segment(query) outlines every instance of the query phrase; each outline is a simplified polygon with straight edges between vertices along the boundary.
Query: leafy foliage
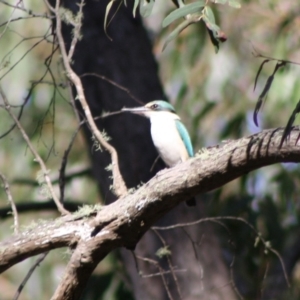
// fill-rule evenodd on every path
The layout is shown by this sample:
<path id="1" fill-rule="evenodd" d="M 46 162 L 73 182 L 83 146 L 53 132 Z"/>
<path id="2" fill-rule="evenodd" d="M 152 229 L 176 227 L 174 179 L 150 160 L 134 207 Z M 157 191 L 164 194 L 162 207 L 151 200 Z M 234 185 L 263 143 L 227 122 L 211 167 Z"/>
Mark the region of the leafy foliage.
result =
<path id="1" fill-rule="evenodd" d="M 270 89 L 274 79 L 274 77 L 276 73 L 280 68 L 285 66 L 286 64 L 286 62 L 284 61 L 280 61 L 279 63 L 278 61 L 273 72 L 268 78 L 264 87 L 264 88 L 259 97 L 254 111 L 254 121 L 257 126 L 258 126 L 257 115 L 262 105 L 263 101 L 266 97 L 269 90 Z M 265 63 L 266 63 L 270 61 L 269 59 L 263 61 L 259 69 L 255 79 L 254 88 L 254 90 L 260 73 Z"/>
<path id="2" fill-rule="evenodd" d="M 205 5 L 205 1 L 198 1 L 193 3 L 185 5 L 173 11 L 163 20 L 162 27 L 166 27 L 176 20 L 180 18 L 185 17 L 190 14 L 196 13 L 197 12 L 201 12 L 201 11 Z"/>
<path id="3" fill-rule="evenodd" d="M 186 4 L 182 1 L 177 1 L 178 8 L 170 12 L 165 18 L 162 23 L 163 28 L 168 26 L 179 19 L 184 18 L 184 20 L 176 26 L 168 36 L 164 44 L 163 49 L 164 50 L 169 42 L 177 38 L 181 32 L 192 24 L 197 23 L 203 21 L 210 35 L 211 41 L 215 48 L 216 52 L 219 50 L 220 43 L 226 41 L 226 35 L 221 31 L 219 26 L 216 24 L 214 14 L 212 9 L 207 2 L 209 1 L 199 0 L 194 2 Z M 147 17 L 151 15 L 154 3 L 154 0 L 135 0 L 133 10 L 133 15 L 135 16 L 138 5 L 140 5 L 140 12 L 143 17 Z M 240 8 L 241 6 L 238 0 L 231 0 L 229 1 L 213 1 L 211 2 L 222 4 L 228 3 L 229 6 L 236 8 Z M 110 1 L 109 6 L 109 10 L 111 6 Z"/>
<path id="4" fill-rule="evenodd" d="M 260 95 L 259 95 L 257 103 L 253 115 L 254 122 L 258 127 L 258 121 L 257 119 L 258 113 L 262 105 L 265 98 L 266 98 L 274 80 L 274 78 L 277 72 L 280 68 L 284 67 L 289 64 L 295 63 L 287 60 L 278 60 L 271 58 L 267 58 L 265 59 L 264 59 L 259 68 L 256 75 L 254 85 L 254 90 L 255 90 L 259 76 L 260 75 L 263 68 L 268 62 L 273 61 L 277 61 L 277 62 L 274 69 L 272 74 L 269 76 L 263 89 Z M 280 146 L 281 148 L 284 142 L 288 137 L 296 118 L 296 116 L 300 111 L 300 100 L 296 105 L 296 106 L 287 123 L 281 140 Z M 265 57 L 261 55 L 257 56 L 263 57 Z"/>

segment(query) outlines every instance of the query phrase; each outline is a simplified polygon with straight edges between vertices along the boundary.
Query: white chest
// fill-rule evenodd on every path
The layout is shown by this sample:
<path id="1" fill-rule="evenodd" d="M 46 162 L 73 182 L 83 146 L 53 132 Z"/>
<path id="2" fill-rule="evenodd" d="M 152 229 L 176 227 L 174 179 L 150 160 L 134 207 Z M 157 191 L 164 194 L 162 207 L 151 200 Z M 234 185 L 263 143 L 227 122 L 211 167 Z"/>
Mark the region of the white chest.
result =
<path id="1" fill-rule="evenodd" d="M 169 117 L 169 115 L 165 115 L 161 112 L 159 115 L 150 118 L 151 124 L 151 133 L 153 142 L 160 156 L 167 166 L 171 167 L 177 165 L 177 164 L 187 160 L 189 156 L 185 146 L 177 130 L 175 120 L 179 119 L 175 114 L 175 117 Z"/>

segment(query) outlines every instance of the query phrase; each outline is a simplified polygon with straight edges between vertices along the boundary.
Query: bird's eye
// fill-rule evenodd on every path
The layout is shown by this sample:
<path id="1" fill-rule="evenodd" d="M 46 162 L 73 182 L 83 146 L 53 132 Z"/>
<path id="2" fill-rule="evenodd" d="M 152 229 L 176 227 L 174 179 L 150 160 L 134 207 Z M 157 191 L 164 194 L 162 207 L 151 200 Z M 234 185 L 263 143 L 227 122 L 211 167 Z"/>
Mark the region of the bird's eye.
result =
<path id="1" fill-rule="evenodd" d="M 158 104 L 154 104 L 150 107 L 153 109 L 157 109 L 158 108 Z"/>

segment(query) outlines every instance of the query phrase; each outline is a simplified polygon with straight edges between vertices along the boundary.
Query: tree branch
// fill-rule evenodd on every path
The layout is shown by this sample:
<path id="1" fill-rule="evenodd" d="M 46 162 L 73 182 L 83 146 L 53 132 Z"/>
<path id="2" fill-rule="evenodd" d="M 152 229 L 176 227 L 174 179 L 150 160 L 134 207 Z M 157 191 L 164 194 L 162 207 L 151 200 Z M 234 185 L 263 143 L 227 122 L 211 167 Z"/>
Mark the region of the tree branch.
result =
<path id="1" fill-rule="evenodd" d="M 47 168 L 43 160 L 34 147 L 29 138 L 26 132 L 19 121 L 17 117 L 12 113 L 10 104 L 9 103 L 4 92 L 0 85 L 0 94 L 2 97 L 3 101 L 5 105 L 5 109 L 16 124 L 18 128 L 22 135 L 35 159 L 39 164 L 41 169 L 43 178 L 54 201 L 58 209 L 61 214 L 67 214 L 69 213 L 63 206 L 59 200 L 55 192 L 49 176 L 49 172 L 50 172 Z"/>
<path id="2" fill-rule="evenodd" d="M 111 157 L 112 163 L 113 185 L 113 189 L 115 194 L 119 197 L 124 196 L 127 192 L 127 188 L 120 172 L 118 161 L 118 155 L 114 147 L 108 143 L 97 127 L 94 120 L 90 109 L 85 97 L 83 88 L 81 80 L 77 74 L 72 70 L 70 63 L 70 56 L 73 54 L 76 43 L 78 36 L 74 37 L 71 44 L 71 48 L 68 55 L 65 45 L 64 39 L 61 31 L 62 23 L 60 12 L 60 1 L 56 0 L 55 8 L 50 9 L 55 13 L 56 19 L 56 30 L 57 38 L 60 49 L 63 62 L 66 74 L 69 79 L 74 85 L 77 93 L 77 97 L 80 102 L 89 126 L 90 126 L 92 132 L 95 137 L 100 144 L 102 146 L 108 151 Z M 77 25 L 77 29 L 81 27 L 81 25 Z M 82 11 L 79 11 L 80 16 Z M 50 4 L 46 1 L 50 7 Z"/>
<path id="3" fill-rule="evenodd" d="M 10 204 L 12 213 L 13 214 L 14 222 L 14 233 L 19 233 L 19 225 L 18 212 L 15 204 L 11 193 L 9 184 L 5 176 L 1 173 L 0 174 L 0 179 L 2 179 L 5 191 L 7 195 L 9 204 Z"/>
<path id="4" fill-rule="evenodd" d="M 16 209 L 19 215 L 25 213 L 29 213 L 43 211 L 57 211 L 57 208 L 53 200 L 44 201 L 42 202 L 38 202 L 34 199 L 28 200 L 23 199 L 21 202 L 16 204 Z M 71 212 L 74 212 L 83 206 L 88 205 L 88 204 L 82 201 L 73 201 L 69 199 L 65 199 L 64 205 L 65 209 L 66 209 Z M 0 208 L 0 219 L 6 219 L 11 217 L 11 213 L 13 212 L 11 206 L 5 206 Z"/>
<path id="5" fill-rule="evenodd" d="M 84 286 L 95 267 L 107 254 L 116 248 L 121 247 L 133 249 L 143 234 L 160 218 L 178 204 L 198 194 L 213 190 L 249 172 L 268 165 L 283 162 L 300 162 L 300 149 L 297 145 L 300 133 L 300 129 L 297 127 L 292 130 L 290 137 L 279 150 L 283 129 L 275 129 L 265 130 L 257 134 L 237 140 L 233 140 L 207 149 L 192 159 L 173 168 L 163 170 L 133 194 L 127 195 L 112 204 L 103 207 L 97 212 L 91 212 L 84 217 L 76 215 L 63 217 L 30 230 L 17 236 L 10 241 L 0 244 L 0 272 L 21 261 L 28 257 L 56 248 L 69 246 L 73 247 L 77 246 L 66 269 L 65 274 L 52 299 L 78 299 L 80 295 L 78 291 Z"/>

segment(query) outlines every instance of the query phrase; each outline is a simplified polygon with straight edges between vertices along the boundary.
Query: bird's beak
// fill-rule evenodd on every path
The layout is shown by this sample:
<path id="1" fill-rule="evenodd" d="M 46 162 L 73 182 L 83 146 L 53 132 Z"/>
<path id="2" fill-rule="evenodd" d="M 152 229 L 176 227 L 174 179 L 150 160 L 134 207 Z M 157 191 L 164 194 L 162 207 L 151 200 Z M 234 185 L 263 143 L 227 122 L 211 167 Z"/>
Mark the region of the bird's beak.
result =
<path id="1" fill-rule="evenodd" d="M 130 112 L 136 114 L 143 115 L 150 111 L 148 108 L 144 107 L 138 107 L 134 108 L 122 108 L 121 111 L 125 111 Z"/>

